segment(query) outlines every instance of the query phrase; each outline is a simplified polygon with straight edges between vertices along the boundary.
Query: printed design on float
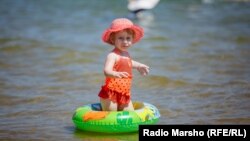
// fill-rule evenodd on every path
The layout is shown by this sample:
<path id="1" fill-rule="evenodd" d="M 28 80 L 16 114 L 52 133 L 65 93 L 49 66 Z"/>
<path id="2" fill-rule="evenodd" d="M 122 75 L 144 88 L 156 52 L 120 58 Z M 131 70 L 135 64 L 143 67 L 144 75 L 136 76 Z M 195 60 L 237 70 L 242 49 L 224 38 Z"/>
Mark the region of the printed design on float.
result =
<path id="1" fill-rule="evenodd" d="M 99 103 L 93 103 L 95 104 L 91 104 L 91 109 L 95 111 L 102 111 L 101 104 Z"/>
<path id="2" fill-rule="evenodd" d="M 149 108 L 146 107 L 142 109 L 143 110 L 138 111 L 138 115 L 143 123 L 145 121 L 147 120 L 150 120 L 154 118 L 154 114 L 153 113 Z"/>
<path id="3" fill-rule="evenodd" d="M 106 111 L 90 111 L 84 114 L 86 115 L 83 115 L 83 121 L 85 121 L 85 122 L 89 120 L 98 120 L 103 119 L 110 113 Z"/>
<path id="4" fill-rule="evenodd" d="M 94 104 L 89 105 L 90 109 L 91 107 L 91 111 L 89 111 L 84 114 L 83 114 L 82 118 L 84 122 L 86 122 L 90 120 L 100 120 L 106 118 L 106 116 L 110 113 L 107 111 L 101 111 L 102 109 L 101 110 L 101 105 L 98 103 Z"/>
<path id="5" fill-rule="evenodd" d="M 132 124 L 133 120 L 128 111 L 123 111 L 125 112 L 117 113 L 117 117 L 116 117 L 118 125 L 119 124 L 124 125 L 128 124 Z"/>
<path id="6" fill-rule="evenodd" d="M 148 103 L 146 103 L 145 106 L 151 110 L 154 116 L 152 117 L 157 118 L 161 117 L 160 116 L 160 114 L 157 108 L 154 106 Z"/>

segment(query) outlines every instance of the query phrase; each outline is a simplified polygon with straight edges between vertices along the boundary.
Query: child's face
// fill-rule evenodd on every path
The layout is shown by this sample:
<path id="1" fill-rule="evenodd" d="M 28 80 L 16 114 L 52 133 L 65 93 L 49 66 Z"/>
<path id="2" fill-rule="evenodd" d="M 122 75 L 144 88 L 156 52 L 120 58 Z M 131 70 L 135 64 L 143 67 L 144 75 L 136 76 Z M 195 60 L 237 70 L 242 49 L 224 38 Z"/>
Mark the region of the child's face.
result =
<path id="1" fill-rule="evenodd" d="M 115 47 L 122 51 L 127 51 L 128 49 L 132 44 L 133 39 L 133 35 L 132 34 L 127 32 L 128 31 L 119 31 L 121 32 L 117 32 L 115 35 L 114 39 L 114 43 Z"/>

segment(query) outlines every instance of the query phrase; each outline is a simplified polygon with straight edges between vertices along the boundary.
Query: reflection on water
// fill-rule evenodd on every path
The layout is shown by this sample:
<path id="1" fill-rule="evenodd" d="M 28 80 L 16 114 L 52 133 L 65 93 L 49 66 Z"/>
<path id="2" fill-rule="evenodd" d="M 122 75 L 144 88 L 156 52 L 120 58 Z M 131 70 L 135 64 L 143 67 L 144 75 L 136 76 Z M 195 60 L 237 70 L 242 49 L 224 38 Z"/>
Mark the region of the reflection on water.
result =
<path id="1" fill-rule="evenodd" d="M 75 137 L 79 138 L 79 139 L 95 141 L 105 140 L 106 141 L 113 141 L 122 140 L 133 141 L 138 140 L 138 133 L 128 133 L 112 134 L 99 133 L 98 132 L 98 136 L 96 135 L 97 133 L 91 132 L 85 132 L 77 130 L 74 133 Z"/>
<path id="2" fill-rule="evenodd" d="M 126 1 L 107 3 L 103 1 L 39 1 L 20 0 L 15 2 L 3 0 L 0 3 L 0 107 L 0 139 L 7 140 L 45 140 L 49 139 L 54 140 L 138 140 L 138 133 L 133 133 L 121 135 L 109 135 L 79 131 L 74 128 L 71 118 L 76 108 L 85 104 L 98 102 L 97 94 L 104 79 L 102 69 L 105 56 L 112 48 L 101 42 L 100 36 L 105 27 L 116 17 L 126 16 L 128 11 L 119 6 L 126 5 Z M 129 50 L 133 58 L 150 66 L 150 75 L 142 78 L 135 70 L 132 93 L 132 99 L 139 101 L 144 101 L 156 105 L 161 113 L 159 124 L 250 124 L 249 102 L 250 96 L 250 63 L 250 29 L 249 25 L 250 17 L 249 2 L 214 1 L 210 3 L 203 3 L 197 0 L 187 1 L 161 1 L 157 7 L 152 12 L 153 19 L 134 20 L 137 23 L 145 28 L 145 38 Z"/>

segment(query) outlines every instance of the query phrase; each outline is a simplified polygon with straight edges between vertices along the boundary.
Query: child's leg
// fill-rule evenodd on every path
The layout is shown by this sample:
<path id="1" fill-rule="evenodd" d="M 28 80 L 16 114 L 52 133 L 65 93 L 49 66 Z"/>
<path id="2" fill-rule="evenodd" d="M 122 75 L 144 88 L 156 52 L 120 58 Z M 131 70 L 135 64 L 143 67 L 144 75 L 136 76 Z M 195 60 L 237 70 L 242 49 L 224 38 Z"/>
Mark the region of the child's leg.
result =
<path id="1" fill-rule="evenodd" d="M 134 111 L 134 108 L 131 100 L 128 104 L 123 104 L 118 106 L 118 110 L 121 111 Z"/>
<path id="2" fill-rule="evenodd" d="M 102 108 L 103 111 L 117 111 L 117 107 L 118 107 L 117 103 L 111 101 L 110 99 L 106 99 L 100 98 L 100 101 Z"/>

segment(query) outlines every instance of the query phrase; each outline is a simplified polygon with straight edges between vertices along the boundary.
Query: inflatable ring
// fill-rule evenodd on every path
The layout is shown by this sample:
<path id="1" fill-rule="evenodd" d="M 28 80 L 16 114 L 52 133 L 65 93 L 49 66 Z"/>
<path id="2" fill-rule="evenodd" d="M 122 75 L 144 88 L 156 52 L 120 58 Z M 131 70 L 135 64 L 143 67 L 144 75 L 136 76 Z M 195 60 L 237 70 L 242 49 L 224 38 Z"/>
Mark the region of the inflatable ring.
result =
<path id="1" fill-rule="evenodd" d="M 135 109 L 135 111 L 101 111 L 101 105 L 100 103 L 96 103 L 87 105 L 77 108 L 72 118 L 72 120 L 76 127 L 81 130 L 94 132 L 115 133 L 135 132 L 139 130 L 139 125 L 148 124 L 153 124 L 157 123 L 160 117 L 160 114 L 157 108 L 153 105 L 148 103 L 142 102 L 133 102 L 133 105 Z"/>

